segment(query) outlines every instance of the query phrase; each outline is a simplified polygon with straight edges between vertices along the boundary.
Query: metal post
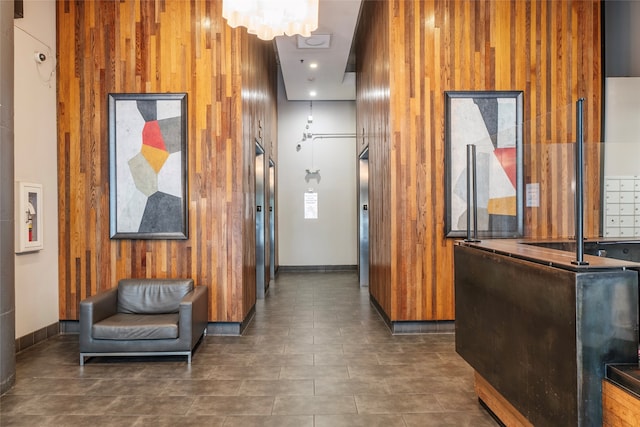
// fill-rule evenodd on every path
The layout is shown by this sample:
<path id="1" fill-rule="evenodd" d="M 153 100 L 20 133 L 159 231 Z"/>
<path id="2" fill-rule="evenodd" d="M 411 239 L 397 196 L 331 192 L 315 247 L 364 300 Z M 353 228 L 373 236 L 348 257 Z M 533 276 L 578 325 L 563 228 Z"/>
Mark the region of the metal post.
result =
<path id="1" fill-rule="evenodd" d="M 473 144 L 468 144 L 467 147 L 467 237 L 464 241 L 471 242 L 478 242 L 477 235 L 477 194 L 476 171 L 476 146 Z M 472 234 L 471 219 L 472 214 L 473 216 L 473 232 Z"/>
<path id="2" fill-rule="evenodd" d="M 576 260 L 572 261 L 572 264 L 579 265 L 588 265 L 589 263 L 584 260 L 584 235 L 583 226 L 584 218 L 583 195 L 583 147 L 584 142 L 583 131 L 583 110 L 584 98 L 580 98 L 576 103 L 576 123 L 575 176 L 575 228 L 576 250 Z"/>

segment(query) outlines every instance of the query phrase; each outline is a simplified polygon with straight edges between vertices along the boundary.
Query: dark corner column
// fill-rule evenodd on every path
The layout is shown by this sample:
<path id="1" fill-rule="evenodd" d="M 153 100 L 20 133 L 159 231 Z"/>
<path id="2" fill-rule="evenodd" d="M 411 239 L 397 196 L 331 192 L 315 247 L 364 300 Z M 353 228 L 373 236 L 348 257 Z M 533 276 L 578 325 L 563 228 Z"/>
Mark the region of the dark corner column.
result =
<path id="1" fill-rule="evenodd" d="M 14 1 L 0 1 L 0 393 L 4 393 L 13 386 L 15 379 L 15 296 L 14 283 L 15 279 L 14 228 L 14 132 L 13 127 L 14 107 Z"/>

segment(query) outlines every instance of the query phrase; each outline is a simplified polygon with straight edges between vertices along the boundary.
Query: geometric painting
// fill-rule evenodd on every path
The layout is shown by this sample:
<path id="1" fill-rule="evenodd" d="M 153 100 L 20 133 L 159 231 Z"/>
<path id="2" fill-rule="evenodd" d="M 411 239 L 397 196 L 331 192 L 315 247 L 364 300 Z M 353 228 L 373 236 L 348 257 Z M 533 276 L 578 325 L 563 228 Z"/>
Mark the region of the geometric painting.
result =
<path id="1" fill-rule="evenodd" d="M 110 237 L 130 239 L 187 239 L 187 189 L 186 152 L 187 128 L 186 93 L 174 94 L 109 94 L 110 189 Z"/>
<path id="2" fill-rule="evenodd" d="M 467 145 L 474 145 L 476 152 L 476 205 L 477 236 L 486 238 L 511 237 L 519 237 L 523 235 L 522 196 L 523 192 L 522 161 L 522 99 L 523 95 L 522 91 L 493 91 L 455 92 L 447 91 L 445 95 L 445 140 L 446 172 L 445 176 L 446 196 L 445 234 L 449 237 L 459 237 L 467 235 L 467 197 L 472 195 L 467 195 Z"/>

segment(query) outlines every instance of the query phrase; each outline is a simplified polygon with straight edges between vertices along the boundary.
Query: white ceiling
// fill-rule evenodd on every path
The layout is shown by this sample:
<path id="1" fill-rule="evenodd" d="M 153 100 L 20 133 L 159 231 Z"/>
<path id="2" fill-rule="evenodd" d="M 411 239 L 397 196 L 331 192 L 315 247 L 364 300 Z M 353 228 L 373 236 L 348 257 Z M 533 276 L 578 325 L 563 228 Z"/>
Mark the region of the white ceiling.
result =
<path id="1" fill-rule="evenodd" d="M 355 100 L 355 70 L 352 69 L 354 64 L 349 58 L 362 0 L 319 0 L 319 8 L 318 29 L 308 38 L 297 36 L 281 36 L 274 38 L 288 100 Z M 318 64 L 316 69 L 309 68 L 312 63 Z M 311 91 L 316 91 L 316 96 L 310 95 Z"/>

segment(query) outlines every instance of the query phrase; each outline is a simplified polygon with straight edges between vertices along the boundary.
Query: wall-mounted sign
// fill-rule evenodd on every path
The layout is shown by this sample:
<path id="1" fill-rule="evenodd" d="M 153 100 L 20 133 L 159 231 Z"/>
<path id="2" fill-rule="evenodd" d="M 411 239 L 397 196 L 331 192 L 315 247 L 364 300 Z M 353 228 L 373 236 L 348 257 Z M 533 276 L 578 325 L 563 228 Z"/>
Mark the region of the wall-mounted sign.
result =
<path id="1" fill-rule="evenodd" d="M 539 183 L 526 183 L 526 207 L 540 207 L 540 187 Z"/>
<path id="2" fill-rule="evenodd" d="M 304 219 L 318 219 L 318 196 L 317 192 L 304 192 Z"/>

